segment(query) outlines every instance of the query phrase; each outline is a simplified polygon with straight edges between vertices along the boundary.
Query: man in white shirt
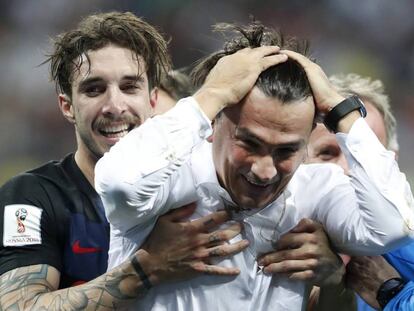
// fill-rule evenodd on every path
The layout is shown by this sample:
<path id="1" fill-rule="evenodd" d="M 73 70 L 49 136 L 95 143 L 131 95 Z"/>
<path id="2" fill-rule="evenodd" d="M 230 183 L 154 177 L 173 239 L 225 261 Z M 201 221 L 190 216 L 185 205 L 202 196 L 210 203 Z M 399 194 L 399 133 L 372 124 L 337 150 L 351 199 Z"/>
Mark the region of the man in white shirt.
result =
<path id="1" fill-rule="evenodd" d="M 280 34 L 255 23 L 242 29 L 234 28 L 240 36 L 226 44 L 225 49 L 212 55 L 199 65 L 196 75 L 204 84 L 194 96 L 182 100 L 170 111 L 146 122 L 120 140 L 97 164 L 95 183 L 98 193 L 102 196 L 108 218 L 112 226 L 109 267 L 115 266 L 132 253 L 142 243 L 160 215 L 185 203 L 198 200 L 195 219 L 216 210 L 226 209 L 231 212 L 234 219 L 244 223 L 244 232 L 230 241 L 235 242 L 245 238 L 251 243 L 246 250 L 230 258 L 219 260 L 215 263 L 226 267 L 237 266 L 241 271 L 238 276 L 219 279 L 213 276 L 201 276 L 193 280 L 154 288 L 134 306 L 138 309 L 156 310 L 302 310 L 306 304 L 303 297 L 307 297 L 309 287 L 306 283 L 281 276 L 273 277 L 262 271 L 256 259 L 270 250 L 281 234 L 290 230 L 304 217 L 315 219 L 323 224 L 335 246 L 342 251 L 354 254 L 378 254 L 408 241 L 414 222 L 410 192 L 392 156 L 382 146 L 361 117 L 363 108 L 356 99 L 346 99 L 336 92 L 319 66 L 297 52 L 307 53 L 301 44 L 292 38 L 282 39 Z M 326 124 L 338 133 L 337 138 L 355 172 L 351 180 L 335 165 L 302 165 L 306 152 L 306 146 L 313 127 L 315 115 L 324 116 Z M 211 135 L 210 120 L 215 120 L 211 144 L 205 140 Z M 200 251 L 199 258 L 212 254 Z M 282 50 L 268 45 L 281 45 Z"/>

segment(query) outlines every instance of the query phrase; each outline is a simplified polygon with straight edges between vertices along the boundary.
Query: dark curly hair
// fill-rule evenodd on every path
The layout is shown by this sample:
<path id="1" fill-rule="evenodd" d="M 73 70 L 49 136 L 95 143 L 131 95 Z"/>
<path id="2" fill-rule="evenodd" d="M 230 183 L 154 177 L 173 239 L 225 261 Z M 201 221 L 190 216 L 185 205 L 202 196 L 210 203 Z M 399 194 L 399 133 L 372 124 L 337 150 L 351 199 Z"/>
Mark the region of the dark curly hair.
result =
<path id="1" fill-rule="evenodd" d="M 130 49 L 135 55 L 139 62 L 139 55 L 145 62 L 150 88 L 159 85 L 162 74 L 171 69 L 171 62 L 167 50 L 167 43 L 159 32 L 152 26 L 132 13 L 128 12 L 110 12 L 90 15 L 83 19 L 75 29 L 63 33 L 59 35 L 53 40 L 54 50 L 48 57 L 44 63 L 50 62 L 50 70 L 51 80 L 55 81 L 57 91 L 71 96 L 71 87 L 74 70 L 79 70 L 82 64 L 82 56 L 84 53 L 89 63 L 88 51 L 97 50 L 111 44 Z"/>
<path id="2" fill-rule="evenodd" d="M 283 35 L 280 31 L 268 28 L 258 21 L 252 21 L 250 24 L 243 26 L 225 23 L 221 23 L 214 26 L 214 30 L 223 34 L 226 39 L 228 32 L 236 35 L 226 41 L 222 50 L 213 53 L 201 60 L 194 68 L 191 74 L 195 87 L 200 87 L 204 82 L 209 72 L 216 64 L 220 58 L 234 53 L 245 48 L 252 48 L 271 45 L 276 45 L 283 49 L 287 49 L 309 56 L 309 45 L 307 41 Z M 305 72 L 301 66 L 294 60 L 288 59 L 287 61 L 272 67 L 261 73 L 255 85 L 268 96 L 276 97 L 283 102 L 288 102 L 302 99 L 312 95 L 310 86 Z"/>

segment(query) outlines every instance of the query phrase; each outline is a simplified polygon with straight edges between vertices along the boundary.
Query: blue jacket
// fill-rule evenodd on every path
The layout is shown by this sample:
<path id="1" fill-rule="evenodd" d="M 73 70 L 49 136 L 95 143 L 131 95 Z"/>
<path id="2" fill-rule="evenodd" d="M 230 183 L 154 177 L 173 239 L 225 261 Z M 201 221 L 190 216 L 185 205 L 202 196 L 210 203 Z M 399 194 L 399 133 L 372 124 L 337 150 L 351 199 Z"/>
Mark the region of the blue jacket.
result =
<path id="1" fill-rule="evenodd" d="M 404 279 L 408 282 L 400 293 L 393 298 L 385 307 L 384 311 L 414 311 L 414 243 L 411 243 L 406 246 L 398 249 L 384 255 L 384 258 L 399 272 L 403 279 Z M 358 296 L 358 311 L 370 311 L 374 309 L 369 306 Z"/>

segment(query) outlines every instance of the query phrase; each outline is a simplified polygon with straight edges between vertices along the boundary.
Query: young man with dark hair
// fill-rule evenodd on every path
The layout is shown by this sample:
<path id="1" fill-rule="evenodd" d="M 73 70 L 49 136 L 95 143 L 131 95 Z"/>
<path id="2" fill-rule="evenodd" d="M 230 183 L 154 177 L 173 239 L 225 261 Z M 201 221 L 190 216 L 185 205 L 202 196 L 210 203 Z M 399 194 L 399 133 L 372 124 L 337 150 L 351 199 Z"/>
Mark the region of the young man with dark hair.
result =
<path id="1" fill-rule="evenodd" d="M 0 189 L 0 310 L 102 310 L 115 309 L 146 293 L 150 281 L 151 286 L 171 280 L 186 278 L 207 272 L 211 274 L 236 275 L 239 270 L 209 265 L 209 256 L 197 257 L 199 251 L 219 250 L 228 255 L 243 249 L 246 241 L 229 246 L 216 244 L 230 238 L 241 231 L 240 225 L 236 224 L 224 230 L 211 232 L 216 226 L 223 223 L 227 217 L 223 212 L 212 214 L 192 223 L 187 222 L 186 218 L 194 211 L 194 206 L 181 209 L 160 218 L 155 230 L 143 245 L 119 266 L 106 273 L 109 243 L 109 227 L 100 198 L 93 187 L 95 165 L 99 158 L 132 129 L 139 126 L 152 115 L 157 102 L 157 88 L 162 73 L 170 68 L 166 42 L 155 28 L 133 14 L 116 12 L 87 16 L 76 28 L 57 37 L 54 44 L 54 52 L 50 55 L 51 75 L 57 86 L 60 110 L 66 119 L 74 125 L 77 141 L 77 150 L 60 161 L 54 161 L 13 178 Z"/>
<path id="2" fill-rule="evenodd" d="M 224 26 L 237 32 L 236 38 L 229 40 L 222 51 L 215 53 L 200 64 L 195 74 L 196 80 L 201 87 L 193 96 L 182 100 L 167 113 L 149 120 L 139 128 L 132 131 L 101 158 L 96 167 L 96 189 L 102 197 L 109 220 L 114 229 L 111 239 L 109 264 L 114 267 L 139 247 L 160 215 L 185 203 L 197 199 L 198 203 L 194 218 L 222 209 L 230 212 L 233 219 L 244 222 L 244 232 L 232 239 L 239 242 L 243 237 L 251 242 L 246 250 L 229 258 L 214 261 L 223 267 L 236 266 L 240 268 L 240 274 L 227 280 L 203 276 L 171 286 L 165 284 L 153 289 L 142 300 L 136 301 L 135 308 L 149 310 L 303 310 L 310 285 L 294 277 L 272 276 L 265 261 L 257 259 L 263 254 L 271 251 L 282 233 L 289 231 L 304 217 L 315 219 L 324 225 L 334 245 L 342 251 L 357 254 L 378 254 L 409 240 L 414 218 L 412 207 L 403 198 L 413 196 L 404 186 L 406 182 L 395 164 L 394 159 L 387 154 L 361 117 L 365 115 L 362 104 L 355 98 L 344 99 L 330 84 L 320 67 L 298 52 L 307 53 L 296 39 L 284 37 L 256 22 L 245 27 Z M 355 169 L 356 177 L 352 183 L 335 165 L 301 165 L 305 158 L 308 140 L 315 123 L 315 115 L 321 116 L 332 131 L 341 132 L 338 139 L 349 155 L 348 160 Z M 377 188 L 378 178 L 391 181 L 381 191 Z M 310 268 L 319 263 L 317 258 L 309 263 Z M 201 255 L 212 254 L 200 250 Z M 215 119 L 213 130 L 210 124 Z"/>

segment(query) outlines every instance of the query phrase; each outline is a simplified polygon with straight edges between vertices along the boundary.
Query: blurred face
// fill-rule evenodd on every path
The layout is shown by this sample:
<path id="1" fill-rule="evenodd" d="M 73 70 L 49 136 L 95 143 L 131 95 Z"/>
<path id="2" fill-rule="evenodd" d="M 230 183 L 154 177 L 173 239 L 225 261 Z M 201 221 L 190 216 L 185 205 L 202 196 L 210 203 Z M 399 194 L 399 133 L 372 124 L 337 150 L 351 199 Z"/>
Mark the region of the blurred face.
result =
<path id="1" fill-rule="evenodd" d="M 173 98 L 166 92 L 162 89 L 158 88 L 157 100 L 157 104 L 154 110 L 154 114 L 158 115 L 162 114 L 170 109 L 175 105 L 177 101 Z"/>
<path id="2" fill-rule="evenodd" d="M 90 60 L 90 65 L 83 54 L 83 62 L 79 72 L 75 71 L 72 84 L 72 100 L 65 95 L 59 95 L 61 109 L 66 117 L 75 124 L 78 144 L 78 153 L 83 157 L 88 157 L 97 160 L 122 137 L 126 135 L 129 131 L 143 123 L 152 113 L 152 108 L 155 104 L 156 95 L 149 91 L 148 81 L 145 69 L 145 64 L 142 60 L 138 63 L 136 58 L 129 49 L 109 45 L 98 50 L 88 52 Z"/>
<path id="3" fill-rule="evenodd" d="M 334 163 L 344 168 L 345 174 L 349 174 L 348 164 L 337 142 L 334 134 L 329 132 L 322 124 L 319 123 L 311 135 L 308 147 L 308 156 L 307 163 L 321 163 L 325 162 Z M 367 123 L 376 135 L 381 143 L 385 146 L 387 145 L 386 129 L 385 128 L 384 120 L 380 112 L 368 101 L 364 101 L 367 111 L 367 116 L 365 119 Z"/>
<path id="4" fill-rule="evenodd" d="M 264 95 L 256 86 L 244 99 L 240 104 L 225 109 L 214 124 L 213 145 L 213 157 L 218 177 L 220 182 L 240 208 L 245 209 L 262 208 L 276 199 L 282 192 L 298 167 L 304 159 L 306 147 L 312 127 L 314 115 L 314 103 L 311 97 L 301 101 L 283 104 L 277 99 Z"/>

